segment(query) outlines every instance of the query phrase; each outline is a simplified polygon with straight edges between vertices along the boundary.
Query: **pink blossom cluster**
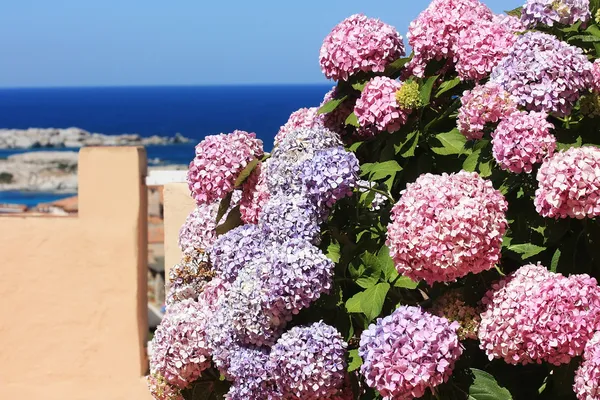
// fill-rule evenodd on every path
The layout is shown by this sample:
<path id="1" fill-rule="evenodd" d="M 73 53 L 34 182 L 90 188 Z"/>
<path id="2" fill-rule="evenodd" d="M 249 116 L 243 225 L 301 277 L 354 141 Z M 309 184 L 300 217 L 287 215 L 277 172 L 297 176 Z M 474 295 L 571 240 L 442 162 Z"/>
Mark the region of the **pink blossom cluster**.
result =
<path id="1" fill-rule="evenodd" d="M 422 76 L 425 67 L 429 61 L 445 59 L 451 61 L 457 52 L 457 41 L 460 32 L 482 20 L 490 21 L 493 15 L 490 9 L 478 0 L 433 0 L 427 9 L 422 12 L 409 26 L 408 41 L 414 52 L 414 57 L 411 62 L 414 75 Z"/>
<path id="2" fill-rule="evenodd" d="M 465 91 L 461 99 L 462 106 L 459 110 L 457 126 L 459 130 L 468 140 L 481 139 L 484 135 L 484 131 L 487 125 L 496 123 L 507 116 L 516 111 L 516 104 L 511 100 L 509 95 L 503 88 L 496 84 L 490 83 L 483 85 L 478 85 L 470 91 Z"/>
<path id="3" fill-rule="evenodd" d="M 153 352 L 150 361 L 150 373 L 162 375 L 167 383 L 181 389 L 185 388 L 200 376 L 202 372 L 210 366 L 210 350 L 205 335 L 206 319 L 202 305 L 191 299 L 185 299 L 170 306 L 155 333 L 152 343 Z"/>
<path id="4" fill-rule="evenodd" d="M 262 141 L 256 138 L 254 133 L 237 130 L 231 133 L 207 136 L 196 147 L 194 160 L 190 163 L 187 176 L 188 184 L 193 197 L 198 204 L 209 204 L 221 200 L 234 190 L 234 184 L 239 174 L 247 165 L 250 161 L 263 155 Z"/>
<path id="5" fill-rule="evenodd" d="M 537 173 L 538 187 L 534 201 L 537 212 L 544 217 L 557 218 L 565 218 L 569 217 L 578 219 L 593 218 L 600 215 L 600 148 L 584 146 L 579 148 L 572 148 L 555 154 L 544 162 Z"/>
<path id="6" fill-rule="evenodd" d="M 391 222 L 388 227 L 387 242 L 391 256 L 399 273 L 414 280 L 424 280 L 428 283 L 453 281 L 470 273 L 478 273 L 493 268 L 499 260 L 503 236 L 507 228 L 505 213 L 508 205 L 502 194 L 493 187 L 491 182 L 484 180 L 477 173 L 461 172 L 449 175 L 445 173 L 441 175 L 423 174 L 413 184 L 408 184 L 400 199 L 392 209 Z"/>
<path id="7" fill-rule="evenodd" d="M 187 217 L 179 232 L 178 244 L 181 250 L 185 253 L 192 253 L 199 250 L 205 251 L 209 249 L 215 241 L 217 237 L 215 231 L 217 224 L 216 220 L 219 207 L 219 202 L 213 203 L 201 204 L 196 207 Z"/>
<path id="8" fill-rule="evenodd" d="M 525 172 L 530 174 L 534 164 L 540 163 L 553 154 L 556 147 L 556 138 L 549 132 L 554 128 L 553 124 L 547 121 L 547 114 L 543 112 L 526 112 L 520 111 L 512 114 L 501 121 L 492 135 L 493 156 L 502 169 L 517 173 Z"/>
<path id="9" fill-rule="evenodd" d="M 240 203 L 240 212 L 242 221 L 247 224 L 258 224 L 259 215 L 263 207 L 268 201 L 270 194 L 265 175 L 265 171 L 261 164 L 259 163 L 243 185 L 242 190 L 242 195 Z"/>
<path id="10" fill-rule="evenodd" d="M 274 140 L 274 145 L 277 146 L 289 132 L 301 128 L 315 128 L 323 125 L 323 115 L 318 115 L 318 107 L 312 107 L 310 108 L 302 108 L 292 113 L 286 123 L 281 127 Z"/>
<path id="11" fill-rule="evenodd" d="M 369 132 L 375 134 L 379 131 L 395 132 L 406 123 L 410 110 L 405 110 L 398 105 L 396 99 L 396 92 L 402 87 L 402 83 L 393 79 L 385 77 L 375 77 L 367 83 L 360 97 L 356 102 L 354 110 L 361 128 L 375 128 L 372 130 L 364 130 L 361 132 Z"/>
<path id="12" fill-rule="evenodd" d="M 514 16 L 505 14 L 493 14 L 492 21 L 498 24 L 502 25 L 507 29 L 514 33 L 522 32 L 528 29 L 527 28 L 526 25 L 518 18 Z"/>
<path id="13" fill-rule="evenodd" d="M 335 80 L 347 80 L 349 76 L 361 72 L 383 72 L 388 64 L 405 55 L 405 51 L 402 37 L 395 28 L 376 19 L 369 18 L 361 14 L 356 14 L 349 17 L 334 27 L 324 40 L 320 52 L 319 58 L 321 69 L 327 78 Z"/>
<path id="14" fill-rule="evenodd" d="M 578 400 L 596 400 L 600 399 L 600 332 L 596 332 L 586 345 L 583 355 L 583 360 L 575 375 L 575 380 L 573 388 Z"/>
<path id="15" fill-rule="evenodd" d="M 457 335 L 458 323 L 423 312 L 419 307 L 401 306 L 390 315 L 379 319 L 361 334 L 359 352 L 363 360 L 361 371 L 368 386 L 377 389 L 384 399 L 409 400 L 423 396 L 428 388 L 433 388 L 447 381 L 452 373 L 456 360 L 460 357 L 463 351 Z"/>
<path id="16" fill-rule="evenodd" d="M 600 91 L 600 59 L 596 59 L 592 65 L 592 90 L 597 93 L 599 93 Z"/>
<path id="17" fill-rule="evenodd" d="M 567 363 L 574 357 L 581 355 L 587 342 L 600 326 L 600 290 L 595 279 L 585 275 L 572 275 L 568 277 L 549 271 L 541 265 L 530 264 L 521 268 L 493 286 L 486 294 L 482 301 L 486 309 L 483 314 L 479 331 L 480 346 L 486 353 L 490 359 L 499 358 L 510 364 L 522 364 L 547 362 L 556 365 Z"/>
<path id="18" fill-rule="evenodd" d="M 459 32 L 456 42 L 456 49 L 454 59 L 458 76 L 463 80 L 479 81 L 488 77 L 492 70 L 507 54 L 516 41 L 517 37 L 508 27 L 500 23 L 486 20 L 480 20 Z"/>

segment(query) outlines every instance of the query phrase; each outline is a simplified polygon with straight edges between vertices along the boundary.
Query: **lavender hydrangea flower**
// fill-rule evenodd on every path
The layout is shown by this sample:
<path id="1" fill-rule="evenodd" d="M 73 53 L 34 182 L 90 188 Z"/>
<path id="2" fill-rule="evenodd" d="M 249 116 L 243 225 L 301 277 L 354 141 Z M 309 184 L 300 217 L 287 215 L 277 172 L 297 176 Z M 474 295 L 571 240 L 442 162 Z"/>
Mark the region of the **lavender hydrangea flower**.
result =
<path id="1" fill-rule="evenodd" d="M 554 24 L 571 25 L 578 21 L 587 22 L 591 17 L 589 0 L 527 0 L 522 12 L 522 21 L 528 26 L 533 27 L 539 24 L 553 26 Z"/>
<path id="2" fill-rule="evenodd" d="M 559 40 L 554 36 L 539 32 L 528 32 L 518 38 L 512 49 L 493 71 L 491 75 L 491 81 L 503 87 L 517 103 L 530 111 L 544 111 L 561 117 L 569 114 L 574 104 L 583 92 L 589 89 L 592 79 L 592 63 L 588 61 L 582 50 Z"/>
<path id="3" fill-rule="evenodd" d="M 301 194 L 293 194 L 291 195 L 279 194 L 271 197 L 265 206 L 262 213 L 259 217 L 259 224 L 269 239 L 279 242 L 283 242 L 291 238 L 297 238 L 304 239 L 313 243 L 318 244 L 320 237 L 320 233 L 321 215 L 320 210 L 316 209 L 314 204 Z"/>
<path id="4" fill-rule="evenodd" d="M 273 380 L 271 371 L 268 366 L 269 354 L 268 350 L 264 348 L 250 347 L 236 347 L 232 354 L 230 367 L 228 373 L 234 383 L 227 394 L 225 398 L 229 400 L 239 400 L 258 399 L 269 400 L 281 399 L 281 395 L 277 391 Z"/>
<path id="5" fill-rule="evenodd" d="M 284 333 L 271 350 L 268 363 L 272 366 L 275 383 L 285 399 L 320 400 L 336 394 L 344 384 L 346 365 L 345 356 L 347 344 L 343 340 L 339 332 L 333 327 L 327 325 L 321 321 L 308 326 L 295 327 Z"/>
<path id="6" fill-rule="evenodd" d="M 237 227 L 220 236 L 214 244 L 209 254 L 213 269 L 221 278 L 229 282 L 233 282 L 236 278 L 239 271 L 251 260 L 264 252 L 264 234 L 257 225 L 250 224 Z"/>

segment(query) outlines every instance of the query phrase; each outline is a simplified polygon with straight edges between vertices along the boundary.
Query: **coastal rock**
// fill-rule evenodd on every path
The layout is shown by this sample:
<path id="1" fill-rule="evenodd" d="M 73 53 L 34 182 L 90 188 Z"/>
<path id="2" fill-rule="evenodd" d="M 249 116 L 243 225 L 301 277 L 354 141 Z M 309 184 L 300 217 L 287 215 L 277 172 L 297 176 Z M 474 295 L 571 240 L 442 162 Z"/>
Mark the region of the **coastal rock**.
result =
<path id="1" fill-rule="evenodd" d="M 72 127 L 67 129 L 47 128 L 11 129 L 0 129 L 0 149 L 56 148 L 80 148 L 86 146 L 104 146 L 149 145 L 166 145 L 182 143 L 186 143 L 191 140 L 178 133 L 171 137 L 154 135 L 150 137 L 142 137 L 137 134 L 108 135 L 97 133 L 91 133 L 85 130 L 78 128 Z"/>

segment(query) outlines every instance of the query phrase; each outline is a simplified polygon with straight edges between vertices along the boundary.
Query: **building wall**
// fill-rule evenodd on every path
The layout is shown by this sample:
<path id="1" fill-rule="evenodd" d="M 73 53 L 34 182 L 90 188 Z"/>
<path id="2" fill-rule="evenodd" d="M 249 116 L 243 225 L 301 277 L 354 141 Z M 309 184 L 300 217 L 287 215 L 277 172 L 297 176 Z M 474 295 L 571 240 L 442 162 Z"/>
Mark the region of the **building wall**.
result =
<path id="1" fill-rule="evenodd" d="M 68 217 L 0 216 L 0 300 L 0 399 L 89 400 L 150 400 L 143 377 L 148 372 L 145 346 L 147 339 L 147 228 L 146 155 L 143 148 L 131 147 L 113 148 L 82 148 L 79 160 L 79 216 Z"/>
<path id="2" fill-rule="evenodd" d="M 165 279 L 168 285 L 168 276 L 170 268 L 178 263 L 181 257 L 181 252 L 178 246 L 178 238 L 180 229 L 189 214 L 195 207 L 195 202 L 191 197 L 187 183 L 169 183 L 164 186 L 163 192 L 164 198 L 164 235 L 165 257 Z"/>

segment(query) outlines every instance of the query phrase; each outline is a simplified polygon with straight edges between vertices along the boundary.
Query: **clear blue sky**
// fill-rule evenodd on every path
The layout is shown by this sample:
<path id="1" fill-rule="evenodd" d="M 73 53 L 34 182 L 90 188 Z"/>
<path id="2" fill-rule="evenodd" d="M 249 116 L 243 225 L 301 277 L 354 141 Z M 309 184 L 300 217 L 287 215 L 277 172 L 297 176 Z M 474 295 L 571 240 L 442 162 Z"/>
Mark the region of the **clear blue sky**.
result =
<path id="1" fill-rule="evenodd" d="M 193 84 L 311 83 L 324 82 L 318 66 L 318 53 L 322 40 L 334 25 L 351 14 L 361 12 L 394 25 L 404 37 L 409 23 L 429 4 L 427 0 L 143 0 L 4 0 L 0 10 L 0 87 L 79 86 Z M 485 3 L 497 12 L 519 6 L 525 0 L 489 0 Z"/>

